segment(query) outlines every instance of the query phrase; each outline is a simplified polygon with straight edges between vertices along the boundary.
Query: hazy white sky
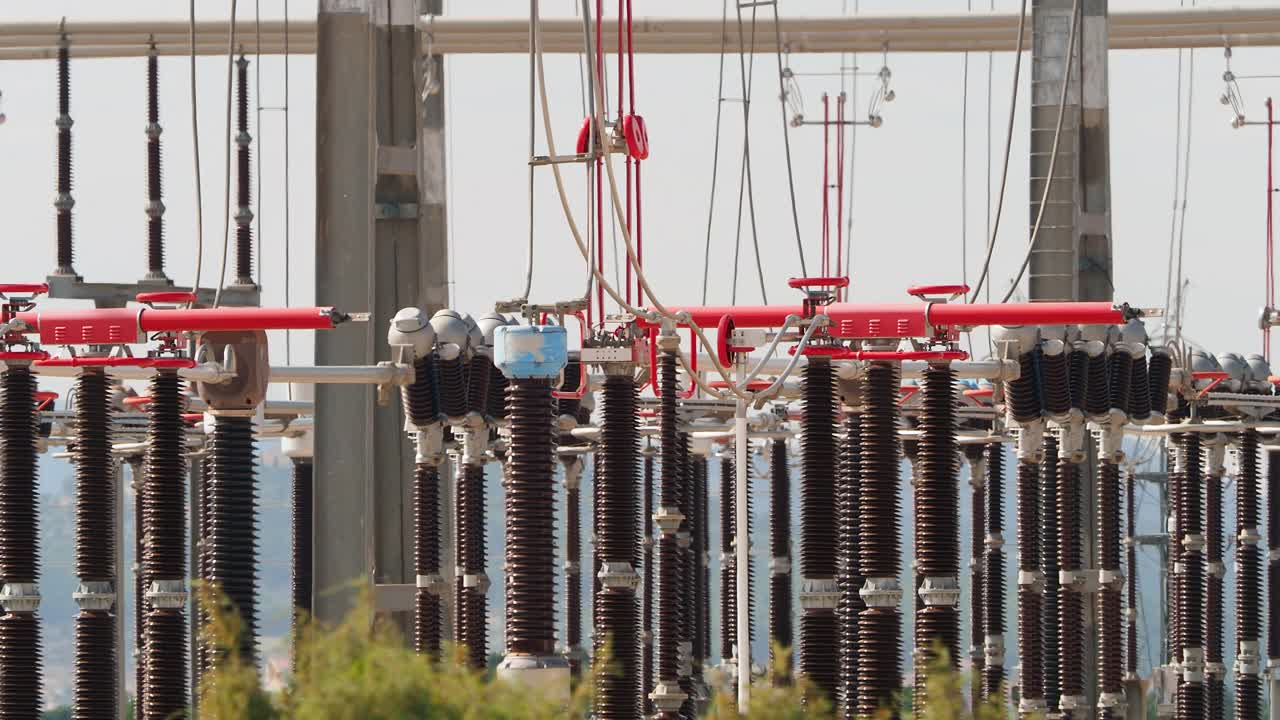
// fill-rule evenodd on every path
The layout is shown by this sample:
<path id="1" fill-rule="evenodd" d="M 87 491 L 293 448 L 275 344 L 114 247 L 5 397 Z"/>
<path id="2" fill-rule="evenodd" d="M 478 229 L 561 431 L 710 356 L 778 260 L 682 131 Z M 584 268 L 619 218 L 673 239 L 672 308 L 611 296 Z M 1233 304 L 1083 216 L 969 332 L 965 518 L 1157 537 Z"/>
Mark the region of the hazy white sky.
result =
<path id="1" fill-rule="evenodd" d="M 997 186 L 1013 56 L 995 57 L 991 106 L 992 147 L 988 149 L 987 55 L 969 58 L 967 143 L 962 134 L 963 73 L 961 55 L 889 55 L 898 101 L 885 107 L 883 128 L 859 131 L 854 167 L 854 300 L 904 300 L 908 284 L 962 280 L 962 232 L 967 228 L 967 276 L 972 283 L 980 265 L 986 225 L 988 154 Z M 1218 103 L 1224 66 L 1221 50 L 1196 51 L 1195 55 L 1192 133 L 1185 264 L 1191 282 L 1185 333 L 1216 351 L 1256 351 L 1259 340 L 1254 324 L 1263 291 L 1265 132 L 1260 128 L 1231 130 L 1229 111 Z M 526 231 L 527 60 L 522 56 L 458 56 L 447 61 L 455 305 L 474 314 L 520 292 Z M 666 303 L 695 303 L 700 298 L 716 104 L 717 56 L 638 58 L 638 109 L 648 121 L 653 154 L 644 166 L 645 256 L 656 291 Z M 94 281 L 141 277 L 144 263 L 144 60 L 75 61 L 74 65 L 76 267 Z M 1116 297 L 1144 307 L 1163 304 L 1174 182 L 1176 51 L 1136 51 L 1111 54 L 1113 220 Z M 0 89 L 9 122 L 0 127 L 0 193 L 7 282 L 40 278 L 53 267 L 55 74 L 52 61 L 0 63 Z M 283 183 L 284 116 L 265 110 L 253 152 L 262 156 L 261 201 L 265 303 L 284 302 L 284 197 L 290 197 L 291 297 L 295 304 L 312 298 L 314 217 L 314 60 L 300 55 L 290 61 L 291 188 Z M 771 301 L 792 301 L 783 281 L 799 272 L 786 192 L 773 57 L 757 56 L 752 143 L 760 239 Z M 189 283 L 194 269 L 193 168 L 186 58 L 165 58 L 161 62 L 169 274 Z M 199 60 L 199 113 L 204 184 L 205 284 L 216 276 L 222 236 L 225 58 Z M 538 183 L 535 300 L 552 301 L 578 291 L 582 271 L 545 169 Z M 741 123 L 740 104 L 725 103 L 710 285 L 711 302 L 729 301 Z M 1023 256 L 1027 234 L 1027 104 L 1024 72 L 1004 220 L 992 268 L 997 290 L 1004 288 Z M 6 19 L 185 18 L 186 4 L 172 0 L 6 2 Z M 792 133 L 800 217 L 807 254 L 816 262 L 820 218 L 821 132 L 807 127 Z M 577 62 L 567 55 L 547 60 L 557 144 L 569 148 L 582 117 Z M 635 14 L 718 16 L 722 5 L 714 0 L 640 0 Z M 528 12 L 520 0 L 452 1 L 450 14 L 518 16 Z M 862 11 L 965 11 L 966 1 L 862 1 Z M 261 61 L 261 104 L 283 105 L 283 60 L 272 56 Z M 1240 74 L 1267 73 L 1280 54 L 1270 49 L 1236 49 L 1233 68 Z M 782 14 L 833 15 L 853 0 L 782 0 Z M 739 302 L 760 300 L 748 236 L 744 236 Z M 838 78 L 803 78 L 808 114 L 815 117 L 822 91 L 838 92 Z M 1243 82 L 1248 113 L 1257 119 L 1276 81 Z M 240 1 L 240 18 L 281 16 L 283 0 Z M 834 71 L 838 56 L 795 56 L 790 65 L 798 71 Z M 226 18 L 230 2 L 200 0 L 201 19 Z M 726 97 L 740 97 L 736 55 L 726 60 Z M 1113 9 L 1175 6 L 1174 0 L 1113 1 Z M 962 223 L 961 158 L 968 156 L 967 225 Z M 569 14 L 573 0 L 544 0 L 544 15 Z M 313 18 L 315 1 L 292 0 L 290 14 Z M 310 360 L 310 339 L 295 336 L 295 362 Z M 853 105 L 862 112 L 870 89 L 865 81 Z M 862 56 L 861 68 L 878 70 L 879 56 Z M 1016 9 L 1015 0 L 1000 0 L 998 9 Z"/>

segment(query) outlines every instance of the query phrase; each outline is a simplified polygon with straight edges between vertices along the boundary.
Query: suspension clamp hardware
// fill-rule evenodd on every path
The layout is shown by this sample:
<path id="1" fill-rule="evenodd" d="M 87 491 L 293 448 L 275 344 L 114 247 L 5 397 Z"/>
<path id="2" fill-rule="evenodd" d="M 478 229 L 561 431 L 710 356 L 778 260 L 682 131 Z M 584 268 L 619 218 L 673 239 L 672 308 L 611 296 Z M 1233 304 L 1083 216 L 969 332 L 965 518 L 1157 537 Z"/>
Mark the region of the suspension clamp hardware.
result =
<path id="1" fill-rule="evenodd" d="M 1220 662 L 1206 662 L 1204 667 L 1206 676 L 1214 679 L 1221 680 L 1225 677 L 1226 669 L 1224 664 Z"/>
<path id="2" fill-rule="evenodd" d="M 1099 709 L 1118 708 L 1123 707 L 1125 703 L 1125 694 L 1122 692 L 1101 692 L 1097 705 Z"/>
<path id="3" fill-rule="evenodd" d="M 153 580 L 144 596 L 156 608 L 180 609 L 184 607 L 188 599 L 185 580 L 179 579 L 175 580 Z"/>
<path id="4" fill-rule="evenodd" d="M 463 588 L 472 589 L 482 594 L 486 594 L 490 586 L 490 581 L 485 573 L 462 574 Z"/>
<path id="5" fill-rule="evenodd" d="M 1029 587 L 1033 592 L 1040 593 L 1044 591 L 1045 584 L 1043 571 L 1037 570 L 1019 570 L 1017 577 L 1017 585 Z"/>
<path id="6" fill-rule="evenodd" d="M 896 578 L 867 578 L 863 587 L 858 592 L 867 607 L 879 607 L 896 608 L 901 602 L 903 594 Z"/>
<path id="7" fill-rule="evenodd" d="M 833 578 L 802 578 L 800 584 L 799 603 L 802 610 L 821 609 L 833 609 L 837 607 L 840 597 L 840 591 L 837 581 Z"/>
<path id="8" fill-rule="evenodd" d="M 1176 561 L 1172 563 L 1171 574 L 1176 575 L 1181 575 L 1185 574 L 1186 570 L 1186 564 L 1180 561 Z"/>
<path id="9" fill-rule="evenodd" d="M 1119 569 L 1112 570 L 1104 569 L 1098 570 L 1097 581 L 1100 586 L 1104 586 L 1114 585 L 1119 586 L 1123 585 L 1125 578 L 1123 571 Z"/>
<path id="10" fill-rule="evenodd" d="M 1072 589 L 1078 592 L 1084 592 L 1088 585 L 1090 571 L 1084 570 L 1060 570 L 1058 575 L 1059 577 L 1059 586 Z"/>
<path id="11" fill-rule="evenodd" d="M 604 562 L 597 574 L 603 588 L 617 588 L 634 591 L 640 585 L 640 577 L 628 563 Z"/>
<path id="12" fill-rule="evenodd" d="M 1182 543 L 1185 550 L 1189 552 L 1199 553 L 1204 551 L 1205 544 L 1205 539 L 1203 535 L 1199 534 L 1189 534 L 1184 535 Z"/>
<path id="13" fill-rule="evenodd" d="M 109 611 L 115 603 L 116 595 L 112 582 L 98 582 L 86 581 L 79 583 L 73 595 L 73 599 L 81 610 L 102 611 Z"/>
<path id="14" fill-rule="evenodd" d="M 652 517 L 654 521 L 659 527 L 660 531 L 665 535 L 671 535 L 676 533 L 685 517 L 677 508 L 659 507 Z"/>
<path id="15" fill-rule="evenodd" d="M 675 685 L 669 685 L 664 682 L 659 682 L 648 696 L 653 702 L 655 710 L 664 713 L 676 713 L 688 696 Z"/>
<path id="16" fill-rule="evenodd" d="M 447 590 L 448 584 L 440 573 L 433 573 L 425 575 L 416 575 L 416 587 L 425 589 L 433 595 L 440 596 Z"/>
<path id="17" fill-rule="evenodd" d="M 1225 567 L 1224 563 L 1216 561 L 1206 562 L 1206 572 L 1209 576 L 1221 578 L 1225 576 Z"/>
<path id="18" fill-rule="evenodd" d="M 1256 527 L 1247 527 L 1241 529 L 1238 536 L 1238 540 L 1242 544 L 1256 545 L 1260 542 L 1261 537 Z"/>
<path id="19" fill-rule="evenodd" d="M 1205 678 L 1204 648 L 1183 648 L 1181 667 L 1183 674 L 1183 678 L 1185 682 L 1203 682 Z M 1240 663 L 1238 659 L 1237 666 L 1238 668 Z"/>
<path id="20" fill-rule="evenodd" d="M 1004 545 L 1004 539 L 1002 533 L 993 533 L 987 535 L 984 542 L 985 546 L 990 550 L 996 550 L 1002 548 Z"/>
<path id="21" fill-rule="evenodd" d="M 769 571 L 772 576 L 785 575 L 790 575 L 792 568 L 791 561 L 788 556 L 772 557 L 769 562 Z"/>
<path id="22" fill-rule="evenodd" d="M 0 591 L 0 604 L 7 612 L 35 612 L 39 606 L 41 598 L 37 583 L 6 583 Z"/>
<path id="23" fill-rule="evenodd" d="M 925 577 L 918 591 L 918 595 L 926 606 L 935 606 L 954 607 L 958 605 L 961 593 L 960 587 L 957 579 L 953 577 Z"/>

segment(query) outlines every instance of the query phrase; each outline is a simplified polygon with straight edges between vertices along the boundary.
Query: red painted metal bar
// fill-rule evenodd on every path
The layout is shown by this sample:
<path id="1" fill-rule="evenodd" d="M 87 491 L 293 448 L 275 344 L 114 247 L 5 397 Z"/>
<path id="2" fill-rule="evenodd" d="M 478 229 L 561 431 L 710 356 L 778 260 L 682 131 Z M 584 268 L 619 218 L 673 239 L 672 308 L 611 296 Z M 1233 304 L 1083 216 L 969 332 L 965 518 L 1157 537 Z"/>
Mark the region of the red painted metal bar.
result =
<path id="1" fill-rule="evenodd" d="M 835 337 L 860 338 L 927 337 L 926 324 L 935 327 L 969 327 L 993 325 L 1121 324 L 1132 316 L 1127 307 L 1105 302 L 1048 302 L 1042 303 L 969 304 L 961 303 L 895 303 L 873 304 L 834 303 L 818 310 L 831 319 L 829 334 Z M 803 308 L 798 305 L 772 305 L 768 306 L 696 306 L 667 308 L 673 313 L 685 312 L 701 327 L 716 326 L 724 316 L 732 317 L 735 327 L 781 327 L 787 315 L 803 315 Z"/>
<path id="2" fill-rule="evenodd" d="M 1272 99 L 1268 97 L 1266 101 L 1267 115 L 1267 183 L 1266 220 L 1267 224 L 1265 236 L 1266 242 L 1265 282 L 1266 286 L 1266 308 L 1275 307 L 1274 288 L 1274 219 L 1273 207 L 1274 185 L 1273 179 L 1274 135 L 1274 115 Z M 1263 359 L 1270 363 L 1270 343 L 1271 327 L 1270 323 L 1265 323 L 1262 328 L 1263 350 Z"/>
<path id="3" fill-rule="evenodd" d="M 342 320 L 342 316 L 329 307 L 272 308 L 156 309 L 134 307 L 112 309 L 42 310 L 19 313 L 18 318 L 28 325 L 30 332 L 39 333 L 41 343 L 61 345 L 82 344 L 137 344 L 145 342 L 146 334 L 160 332 L 183 332 L 330 329 Z"/>

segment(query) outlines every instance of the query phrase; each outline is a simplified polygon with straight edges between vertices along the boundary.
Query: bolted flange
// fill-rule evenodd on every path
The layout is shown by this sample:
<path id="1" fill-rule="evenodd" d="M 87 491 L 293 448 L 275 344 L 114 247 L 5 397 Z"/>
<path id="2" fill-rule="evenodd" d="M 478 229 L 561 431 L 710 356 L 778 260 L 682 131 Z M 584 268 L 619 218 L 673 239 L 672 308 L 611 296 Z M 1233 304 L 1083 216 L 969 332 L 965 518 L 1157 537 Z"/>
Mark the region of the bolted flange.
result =
<path id="1" fill-rule="evenodd" d="M 859 591 L 860 596 L 868 607 L 881 607 L 896 608 L 902 600 L 903 593 L 896 578 L 867 578 L 864 585 Z"/>
<path id="2" fill-rule="evenodd" d="M 606 562 L 602 564 L 597 576 L 603 588 L 618 588 L 635 591 L 640 583 L 640 577 L 629 563 Z"/>
<path id="3" fill-rule="evenodd" d="M 112 582 L 81 581 L 73 594 L 73 599 L 81 610 L 102 611 L 109 611 L 115 603 L 116 596 Z"/>
<path id="4" fill-rule="evenodd" d="M 918 595 L 926 606 L 941 606 L 954 607 L 958 605 L 961 593 L 960 587 L 957 579 L 953 577 L 925 577 L 918 591 Z"/>
<path id="5" fill-rule="evenodd" d="M 840 591 L 837 581 L 833 578 L 820 578 L 816 579 L 802 578 L 799 593 L 799 603 L 802 610 L 817 609 L 833 609 L 837 607 L 840 597 Z"/>
<path id="6" fill-rule="evenodd" d="M 0 606 L 9 612 L 34 612 L 38 609 L 41 598 L 37 583 L 6 583 L 0 591 Z"/>
<path id="7" fill-rule="evenodd" d="M 185 607 L 188 597 L 185 580 L 153 580 L 146 593 L 146 598 L 151 605 L 158 608 L 179 609 Z"/>

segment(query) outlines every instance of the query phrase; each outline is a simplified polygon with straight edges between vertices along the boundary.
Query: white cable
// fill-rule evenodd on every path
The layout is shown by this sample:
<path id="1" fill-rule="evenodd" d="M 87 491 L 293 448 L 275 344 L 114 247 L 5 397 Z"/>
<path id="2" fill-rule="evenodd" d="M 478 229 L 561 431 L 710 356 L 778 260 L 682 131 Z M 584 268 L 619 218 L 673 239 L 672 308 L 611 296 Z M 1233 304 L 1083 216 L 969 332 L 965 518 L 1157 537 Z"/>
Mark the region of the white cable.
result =
<path id="1" fill-rule="evenodd" d="M 192 136 L 194 167 L 196 223 L 196 259 L 194 279 L 192 285 L 193 296 L 198 296 L 202 268 L 203 246 L 203 211 L 198 116 L 198 100 L 196 76 L 196 39 L 195 0 L 190 0 L 189 7 L 190 57 L 190 106 L 192 122 Z M 188 304 L 188 309 L 195 304 L 195 297 Z"/>
<path id="2" fill-rule="evenodd" d="M 228 254 L 231 218 L 230 210 L 232 129 L 234 70 L 235 61 L 234 56 L 236 33 L 236 20 L 237 0 L 231 0 L 228 45 L 226 119 L 224 168 L 224 223 L 223 242 L 218 284 L 212 307 L 218 308 L 225 283 L 225 276 Z"/>

